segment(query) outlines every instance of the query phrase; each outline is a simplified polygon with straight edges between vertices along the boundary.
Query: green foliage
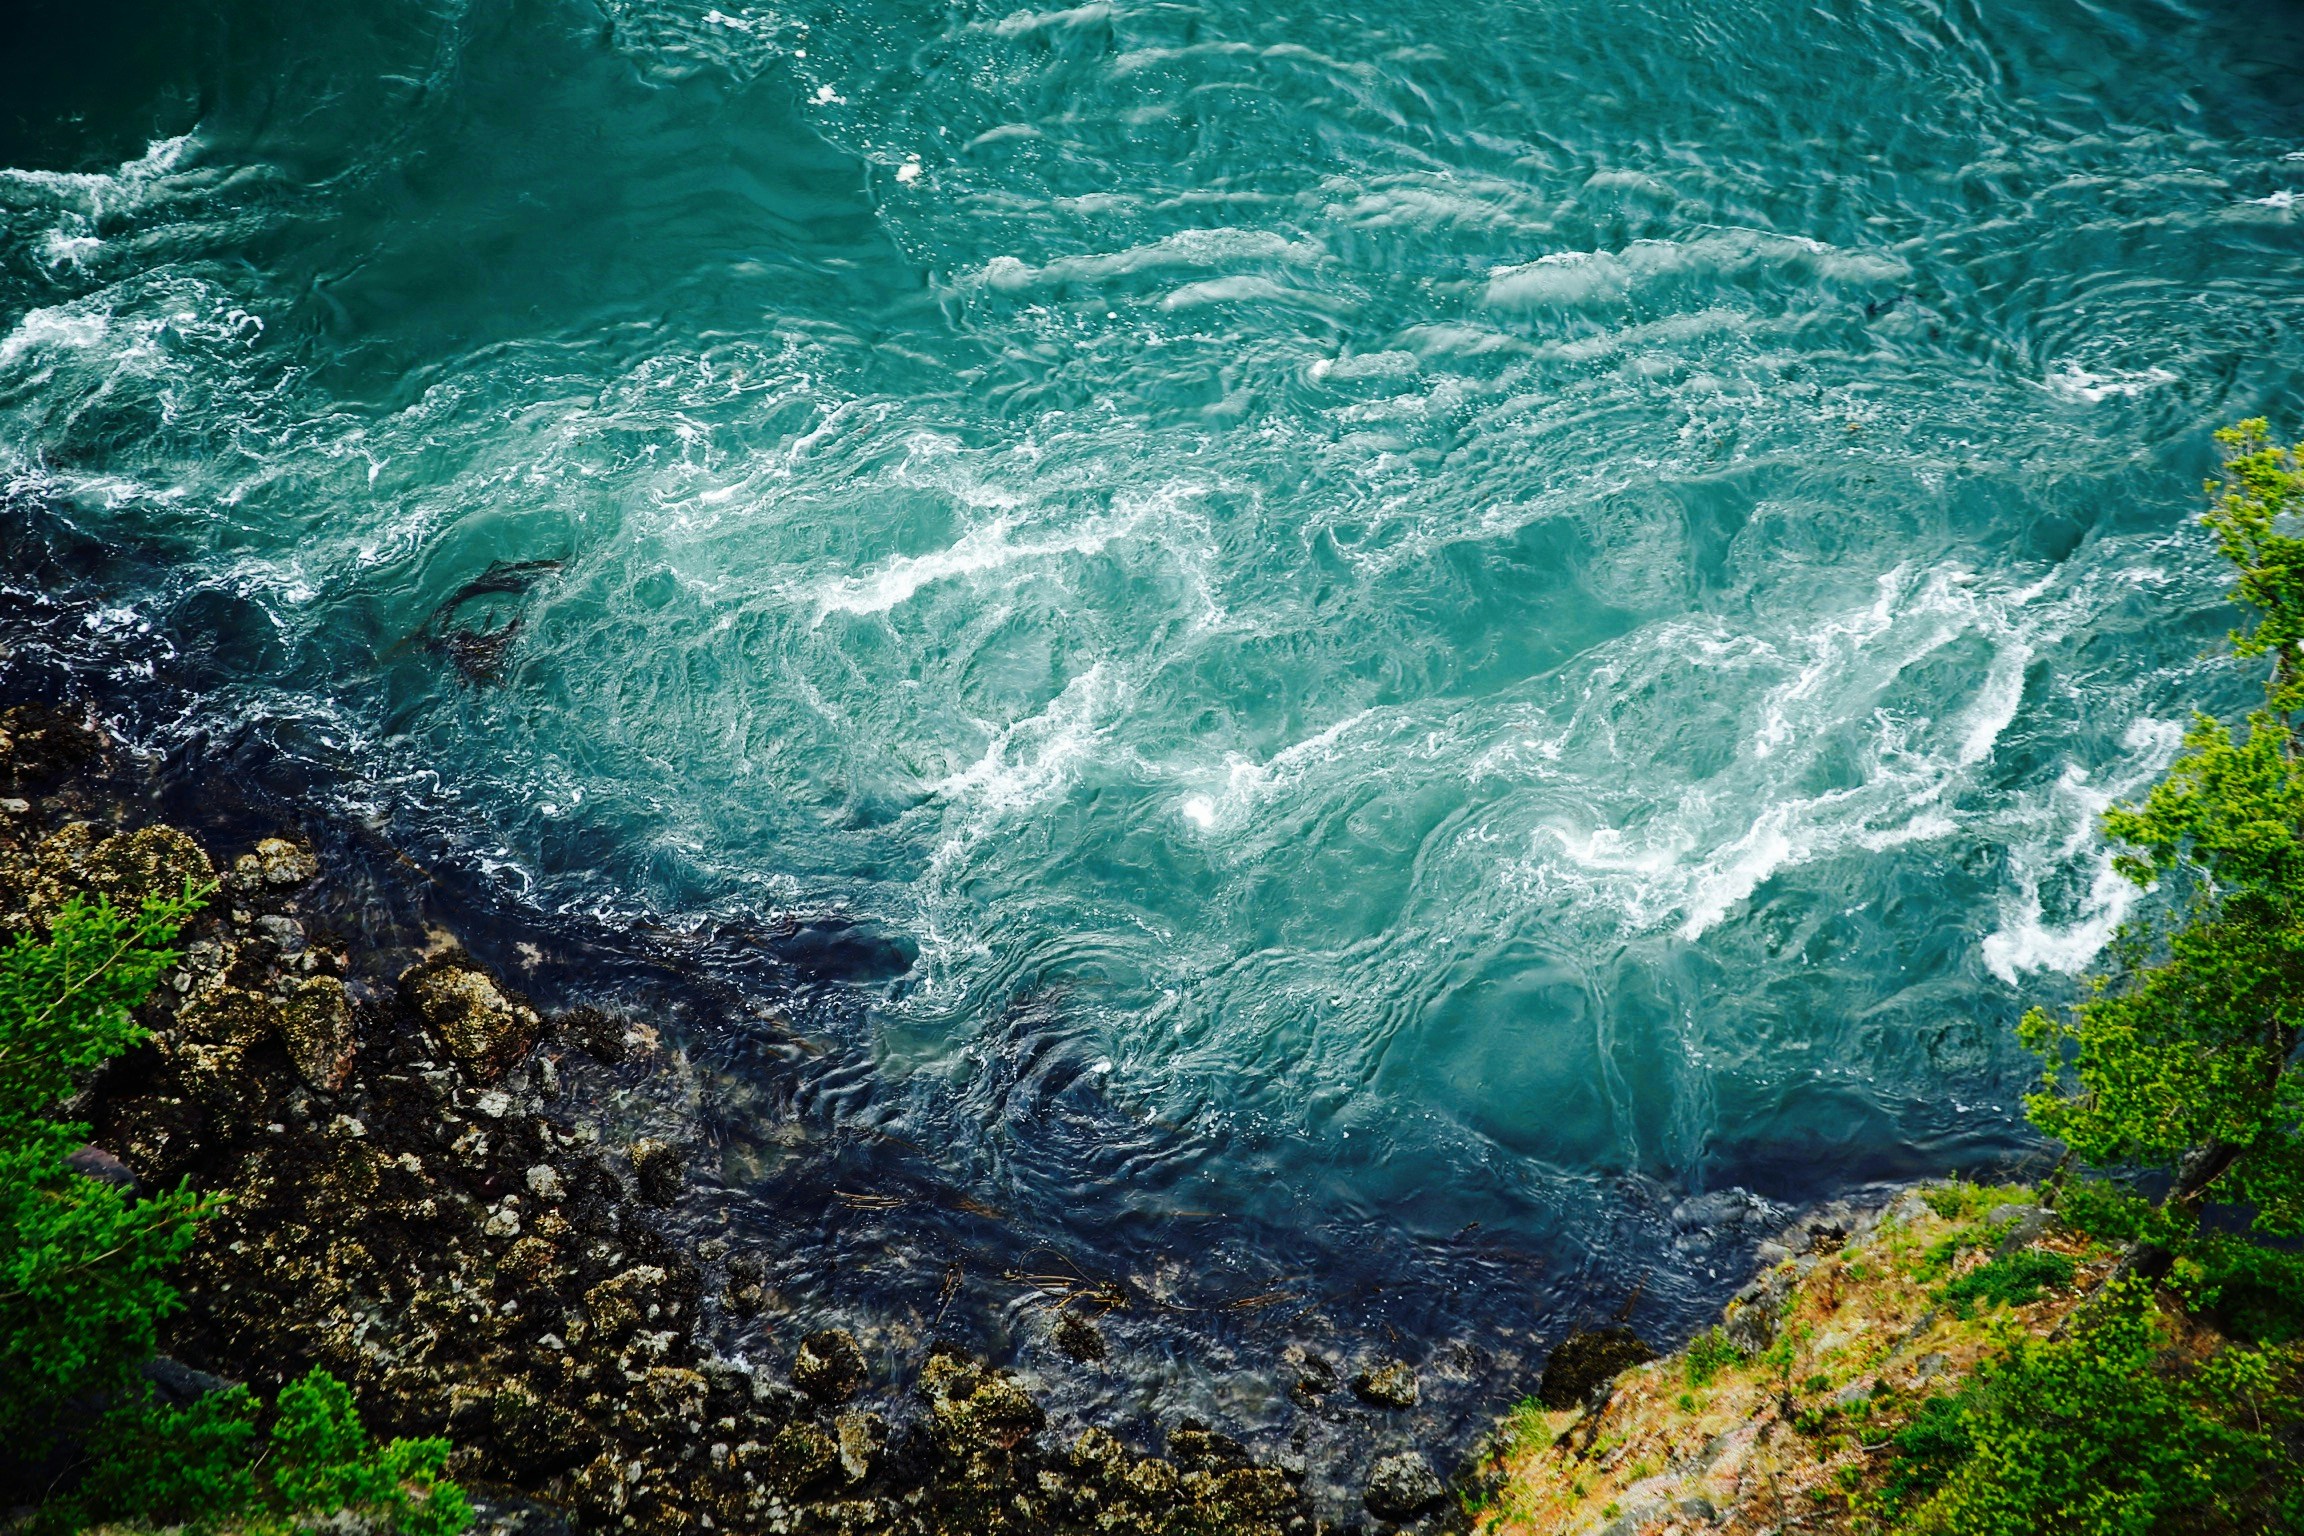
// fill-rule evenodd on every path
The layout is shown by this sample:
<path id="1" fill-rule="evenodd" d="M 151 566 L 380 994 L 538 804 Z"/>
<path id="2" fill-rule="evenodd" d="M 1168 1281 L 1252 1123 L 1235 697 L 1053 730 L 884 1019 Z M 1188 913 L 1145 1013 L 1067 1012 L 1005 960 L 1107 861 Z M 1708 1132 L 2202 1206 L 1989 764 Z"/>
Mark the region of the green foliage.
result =
<path id="1" fill-rule="evenodd" d="M 1986 1216 L 2004 1206 L 2028 1203 L 2036 1198 L 2035 1190 L 2023 1185 L 1987 1186 L 1961 1181 L 1952 1181 L 1945 1184 L 1925 1186 L 1919 1193 L 1924 1204 L 1938 1216 L 1948 1220 L 1967 1221 Z"/>
<path id="2" fill-rule="evenodd" d="M 443 1439 L 399 1440 L 374 1447 L 359 1420 L 347 1387 L 325 1371 L 315 1370 L 282 1390 L 268 1437 L 257 1434 L 261 1405 L 244 1387 L 216 1393 L 180 1409 L 161 1405 L 148 1390 L 127 1395 L 101 1419 L 90 1438 L 88 1462 L 78 1489 L 43 1508 L 30 1536 L 59 1536 L 106 1522 L 205 1533 L 226 1526 L 246 1536 L 285 1536 L 347 1509 L 401 1536 L 458 1536 L 473 1520 L 461 1488 L 441 1477 L 450 1448 Z"/>
<path id="3" fill-rule="evenodd" d="M 2043 1090 L 2027 1100 L 2032 1122 L 2096 1170 L 2170 1175 L 2169 1195 L 2156 1205 L 2105 1179 L 2066 1180 L 2058 1211 L 2071 1229 L 2128 1245 L 2139 1266 L 2069 1318 L 2066 1337 L 2019 1340 L 1981 1365 L 1957 1395 L 1927 1402 L 1899 1434 L 1883 1501 L 1905 1534 L 2110 1536 L 2304 1530 L 2304 1497 L 2282 1439 L 2297 1428 L 2297 1338 L 2304 1333 L 2304 1259 L 2201 1230 L 2197 1212 L 2210 1199 L 2249 1204 L 2262 1231 L 2304 1232 L 2304 1083 L 2292 1069 L 2304 1026 L 2304 762 L 2296 715 L 2304 700 L 2304 545 L 2284 520 L 2304 508 L 2304 464 L 2254 420 L 2219 435 L 2227 463 L 2204 521 L 2237 574 L 2232 596 L 2253 615 L 2230 639 L 2241 658 L 2270 658 L 2263 703 L 2238 730 L 2198 716 L 2172 766 L 2140 806 L 2114 807 L 2104 822 L 2122 875 L 2169 898 L 2156 915 L 2124 928 L 2085 997 L 2065 1015 L 2029 1011 L 2018 1034 L 2043 1062 Z M 2076 1266 L 2057 1254 L 2022 1249 L 1944 1285 L 1941 1297 L 1963 1313 L 1976 1302 L 2017 1304 L 2073 1282 Z M 2164 1274 L 2188 1305 L 2214 1314 L 2237 1340 L 2200 1358 L 2179 1349 L 2144 1276 Z M 1939 1274 L 1975 1236 L 1960 1231 L 1926 1255 Z M 1932 1193 L 1929 1204 L 1954 1220 L 1976 1213 Z"/>
<path id="4" fill-rule="evenodd" d="M 2282 1345 L 2304 1340 L 2304 1253 L 2272 1249 L 2232 1236 L 2197 1234 L 2184 1244 L 2169 1279 L 2193 1310 L 2212 1316 L 2224 1333 L 2248 1343 Z"/>
<path id="5" fill-rule="evenodd" d="M 1881 1495 L 1890 1512 L 1901 1509 L 1932 1496 L 1973 1452 L 1974 1441 L 1965 1412 L 1967 1401 L 1964 1394 L 1932 1397 L 1923 1402 L 1911 1421 L 1892 1438 L 1897 1453 Z"/>
<path id="6" fill-rule="evenodd" d="M 1691 1340 L 1684 1352 L 1684 1368 L 1686 1380 L 1691 1387 L 1702 1388 L 1709 1385 L 1720 1370 L 1736 1365 L 1742 1361 L 1744 1354 L 1728 1339 L 1721 1327 L 1715 1326 Z"/>
<path id="7" fill-rule="evenodd" d="M 2265 1479 L 2282 1457 L 2273 1424 L 2293 1417 L 2298 1406 L 2280 1384 L 2293 1376 L 2293 1363 L 2235 1348 L 2188 1378 L 2162 1370 L 2160 1357 L 2169 1340 L 2146 1285 L 2126 1280 L 2110 1287 L 2070 1337 L 2052 1341 L 2019 1340 L 2004 1356 L 1984 1362 L 1957 1398 L 1935 1400 L 1897 1437 L 1898 1459 L 1889 1486 L 1899 1499 L 1924 1498 L 1898 1528 L 1915 1536 L 2017 1536 L 2151 1536 L 2155 1533 L 2262 1530 L 2269 1493 Z"/>
<path id="8" fill-rule="evenodd" d="M 1938 1294 L 1961 1317 L 1966 1318 L 1977 1301 L 2002 1306 L 2024 1305 L 2038 1300 L 2045 1290 L 2069 1288 L 2075 1278 L 2076 1265 L 2062 1254 L 2028 1247 L 1991 1261 L 1947 1283 Z"/>
<path id="9" fill-rule="evenodd" d="M 2086 1236 L 2109 1242 L 2130 1243 L 2166 1235 L 2153 1204 L 2112 1180 L 2075 1177 L 2058 1191 L 2055 1202 L 2057 1218 L 2063 1225 Z"/>
<path id="10" fill-rule="evenodd" d="M 459 1487 L 441 1477 L 451 1448 L 444 1439 L 396 1439 L 381 1447 L 371 1447 L 347 1387 L 324 1371 L 316 1369 L 280 1392 L 277 1419 L 272 1429 L 273 1487 L 280 1503 L 290 1511 L 330 1512 L 349 1508 L 381 1517 L 404 1536 L 455 1536 L 472 1522 L 472 1513 Z"/>
<path id="11" fill-rule="evenodd" d="M 176 956 L 167 946 L 200 897 L 189 889 L 177 898 L 150 897 L 132 914 L 75 898 L 60 910 L 45 941 L 22 937 L 0 957 L 0 1382 L 0 1437 L 35 1446 L 54 1433 L 65 1403 L 76 1396 L 127 1390 L 134 1367 L 153 1352 L 156 1319 L 177 1302 L 161 1271 L 187 1248 L 204 1203 L 184 1187 L 137 1202 L 112 1185 L 76 1176 L 64 1159 L 87 1138 L 87 1127 L 45 1118 L 89 1070 L 143 1038 L 130 1013 Z"/>
<path id="12" fill-rule="evenodd" d="M 2044 1060 L 2045 1090 L 2028 1100 L 2033 1121 L 2089 1164 L 2165 1168 L 2179 1173 L 2176 1204 L 2189 1207 L 2210 1194 L 2253 1203 L 2265 1230 L 2304 1231 L 2304 1087 L 2289 1069 L 2304 1022 L 2304 780 L 2294 713 L 2304 701 L 2304 541 L 2280 531 L 2281 516 L 2304 504 L 2304 471 L 2292 450 L 2272 448 L 2262 420 L 2221 433 L 2227 469 L 2205 521 L 2238 573 L 2233 598 L 2254 611 L 2254 624 L 2231 637 L 2238 655 L 2272 658 L 2264 702 L 2238 735 L 2210 717 L 2198 717 L 2180 755 L 2143 805 L 2108 812 L 2106 833 L 2124 847 L 2117 867 L 2140 885 L 2167 882 L 2177 899 L 2165 919 L 2126 931 L 2113 950 L 2113 968 L 2067 1018 L 2033 1009 L 2019 1026 L 2022 1039 Z"/>
<path id="13" fill-rule="evenodd" d="M 256 1507 L 257 1481 L 251 1465 L 256 1447 L 257 1400 L 243 1387 L 236 1387 L 176 1409 L 160 1404 L 149 1389 L 127 1395 L 104 1416 L 91 1438 L 89 1461 L 78 1489 L 46 1510 L 40 1524 L 45 1530 L 66 1531 L 119 1520 L 203 1532 Z"/>

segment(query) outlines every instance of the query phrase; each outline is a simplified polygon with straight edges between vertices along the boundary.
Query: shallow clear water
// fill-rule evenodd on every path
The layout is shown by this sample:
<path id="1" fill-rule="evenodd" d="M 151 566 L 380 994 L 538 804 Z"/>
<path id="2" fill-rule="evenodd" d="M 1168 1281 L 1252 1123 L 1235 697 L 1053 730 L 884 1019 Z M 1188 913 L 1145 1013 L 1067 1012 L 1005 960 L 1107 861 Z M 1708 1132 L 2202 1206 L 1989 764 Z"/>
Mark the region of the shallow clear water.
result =
<path id="1" fill-rule="evenodd" d="M 156 742 L 262 738 L 334 765 L 345 802 L 450 877 L 553 924 L 691 929 L 852 916 L 917 956 L 860 960 L 808 1115 L 904 1138 L 945 1178 L 1084 1265 L 1140 1274 L 1222 1244 L 1174 1224 L 1228 1217 L 1233 1263 L 1399 1270 L 1408 1333 L 1537 1334 L 1645 1286 L 1641 1317 L 1683 1323 L 1733 1283 L 1706 1236 L 1740 1189 L 1777 1203 L 2020 1150 L 2013 1014 L 2086 964 L 2124 908 L 2092 824 L 2166 762 L 2187 708 L 2232 706 L 2246 682 L 2204 654 L 2229 621 L 2194 514 L 2216 424 L 2264 412 L 2296 431 L 2304 286 L 2304 24 L 2284 6 L 1419 0 L 1347 8 L 1125 0 L 1056 11 L 876 0 L 845 6 L 473 2 L 163 7 L 105 25 L 38 7 L 13 61 L 0 169 L 0 473 L 17 530 L 75 530 L 137 557 L 101 587 L 100 629 L 145 634 L 199 671 L 199 700 L 139 720 Z M 494 681 L 468 679 L 437 641 L 517 621 Z M 545 573 L 453 602 L 492 566 L 545 559 Z"/>

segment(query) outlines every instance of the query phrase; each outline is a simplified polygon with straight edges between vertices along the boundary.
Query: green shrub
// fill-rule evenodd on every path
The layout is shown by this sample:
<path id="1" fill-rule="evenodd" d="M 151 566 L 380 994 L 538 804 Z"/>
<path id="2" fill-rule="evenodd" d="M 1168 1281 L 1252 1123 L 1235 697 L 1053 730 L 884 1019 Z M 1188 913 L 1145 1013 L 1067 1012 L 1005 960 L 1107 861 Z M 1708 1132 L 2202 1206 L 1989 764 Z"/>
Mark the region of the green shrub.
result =
<path id="1" fill-rule="evenodd" d="M 2139 1241 L 2156 1234 L 2160 1226 L 2151 1202 L 2108 1179 L 2073 1179 L 2057 1193 L 2056 1216 L 2069 1228 L 2100 1241 L 2126 1243 Z"/>
<path id="2" fill-rule="evenodd" d="M 2304 1338 L 2304 1254 L 2289 1250 L 2270 1249 L 2232 1236 L 2195 1234 L 2182 1248 L 2171 1279 L 2194 1310 L 2211 1315 L 2227 1335 L 2251 1344 L 2285 1345 Z"/>
<path id="3" fill-rule="evenodd" d="M 348 1387 L 326 1372 L 317 1369 L 281 1390 L 269 1435 L 257 1434 L 261 1405 L 245 1388 L 235 1387 L 177 1409 L 161 1405 L 148 1390 L 127 1395 L 102 1417 L 89 1439 L 87 1463 L 78 1487 L 45 1507 L 30 1536 L 59 1536 L 109 1522 L 203 1533 L 228 1525 L 246 1536 L 268 1536 L 303 1529 L 339 1511 L 350 1511 L 403 1536 L 456 1536 L 473 1522 L 462 1490 L 441 1476 L 451 1447 L 443 1439 L 397 1440 L 374 1447 L 359 1420 Z"/>
<path id="4" fill-rule="evenodd" d="M 471 1510 L 458 1486 L 441 1478 L 451 1449 L 446 1439 L 396 1439 L 379 1448 L 370 1446 L 347 1386 L 317 1368 L 281 1391 L 271 1438 L 273 1457 L 272 1482 L 279 1504 L 288 1511 L 330 1512 L 345 1508 L 379 1516 L 405 1536 L 454 1536 L 472 1522 Z"/>
<path id="5" fill-rule="evenodd" d="M 1941 1185 L 1930 1185 L 1920 1191 L 1921 1200 L 1937 1215 L 1948 1220 L 1966 1221 L 1986 1215 L 2006 1205 L 2028 1203 L 2037 1197 L 2028 1185 L 1985 1186 L 1958 1180 Z"/>
<path id="6" fill-rule="evenodd" d="M 200 897 L 189 889 L 179 898 L 148 898 L 134 914 L 122 914 L 106 900 L 66 902 L 44 942 L 25 935 L 0 956 L 0 1382 L 0 1438 L 35 1451 L 54 1438 L 69 1400 L 131 1391 L 135 1368 L 154 1351 L 156 1320 L 177 1302 L 161 1271 L 185 1252 L 205 1204 L 185 1186 L 134 1202 L 119 1188 L 74 1174 L 65 1158 L 87 1140 L 87 1126 L 46 1118 L 88 1071 L 144 1038 L 129 1014 L 176 956 L 167 946 Z"/>
<path id="7" fill-rule="evenodd" d="M 1933 1396 L 1922 1403 L 1910 1422 L 1892 1438 L 1897 1453 L 1883 1490 L 1883 1500 L 1892 1512 L 1932 1495 L 1973 1451 L 1974 1441 L 1968 1425 L 1966 1394 Z"/>
<path id="8" fill-rule="evenodd" d="M 1965 1318 L 1976 1301 L 2003 1306 L 2023 1305 L 2038 1300 L 2046 1289 L 2068 1289 L 2077 1273 L 2074 1261 L 2060 1254 L 2028 1247 L 1994 1260 L 1946 1284 L 1939 1293 L 1940 1299 L 1952 1307 L 1956 1315 Z"/>
<path id="9" fill-rule="evenodd" d="M 258 1488 L 252 1465 L 256 1448 L 258 1402 L 244 1387 L 236 1387 L 176 1409 L 159 1403 L 149 1389 L 128 1395 L 105 1415 L 89 1441 L 90 1458 L 78 1488 L 47 1511 L 41 1526 L 61 1532 L 106 1522 L 129 1521 L 203 1532 L 256 1507 Z"/>
<path id="10" fill-rule="evenodd" d="M 2273 1425 L 2294 1416 L 2296 1405 L 2278 1384 L 2293 1364 L 2235 1348 L 2187 1378 L 2161 1369 L 2167 1334 L 2145 1284 L 2124 1280 L 2107 1289 L 2068 1338 L 2018 1342 L 2005 1355 L 1984 1361 L 1958 1397 L 1933 1399 L 1901 1434 L 1889 1486 L 1899 1498 L 1926 1497 L 1898 1529 L 1914 1536 L 2146 1536 L 2150 1532 L 2258 1530 L 2266 1476 L 2282 1459 Z"/>
<path id="11" fill-rule="evenodd" d="M 1691 1340 L 1684 1353 L 1685 1378 L 1691 1387 L 1700 1388 L 1708 1386 L 1720 1370 L 1742 1363 L 1743 1354 L 1716 1325 Z"/>

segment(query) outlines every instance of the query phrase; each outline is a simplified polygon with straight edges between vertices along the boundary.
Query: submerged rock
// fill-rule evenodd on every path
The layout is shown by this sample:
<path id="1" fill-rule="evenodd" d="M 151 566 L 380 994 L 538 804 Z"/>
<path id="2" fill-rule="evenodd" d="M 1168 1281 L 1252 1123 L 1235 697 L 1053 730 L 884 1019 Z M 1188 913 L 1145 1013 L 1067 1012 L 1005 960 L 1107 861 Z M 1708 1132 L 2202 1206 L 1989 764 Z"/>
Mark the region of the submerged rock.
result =
<path id="1" fill-rule="evenodd" d="M 1573 1331 L 1556 1347 L 1547 1362 L 1537 1396 L 1544 1406 L 1557 1411 L 1579 1406 L 1625 1370 L 1655 1358 L 1655 1351 L 1630 1328 L 1612 1327 L 1602 1329 Z"/>
<path id="2" fill-rule="evenodd" d="M 1446 1487 L 1421 1454 L 1405 1450 L 1379 1459 L 1370 1470 L 1364 1501 L 1369 1512 L 1383 1520 L 1398 1521 L 1411 1519 L 1439 1504 L 1446 1497 Z"/>
<path id="3" fill-rule="evenodd" d="M 1289 1396 L 1301 1406 L 1312 1407 L 1322 1398 L 1335 1391 L 1339 1382 L 1338 1372 L 1334 1364 L 1320 1355 L 1306 1352 L 1296 1362 L 1295 1376 L 1289 1387 Z"/>
<path id="4" fill-rule="evenodd" d="M 1082 1363 L 1101 1362 L 1107 1358 L 1108 1349 L 1101 1332 L 1086 1318 L 1074 1312 L 1066 1311 L 1060 1314 L 1052 1331 L 1053 1343 L 1069 1358 Z"/>
<path id="5" fill-rule="evenodd" d="M 771 1259 L 716 1236 L 689 1248 L 647 1208 L 680 1195 L 690 1142 L 664 1138 L 630 1146 L 630 1181 L 615 1148 L 634 1108 L 662 1124 L 663 1098 L 584 1106 L 600 1079 L 566 1053 L 570 1092 L 557 1092 L 547 1058 L 575 1046 L 601 1060 L 655 1052 L 654 1032 L 589 1009 L 558 1016 L 554 1049 L 519 1067 L 543 1028 L 536 1014 L 459 952 L 389 976 L 383 956 L 328 937 L 332 897 L 307 849 L 276 838 L 228 863 L 230 896 L 196 915 L 180 938 L 184 957 L 143 1013 L 152 1044 L 91 1086 L 89 1134 L 121 1157 L 86 1171 L 155 1185 L 184 1177 L 225 1197 L 176 1273 L 185 1305 L 162 1325 L 187 1398 L 239 1379 L 266 1394 L 318 1362 L 346 1381 L 378 1433 L 451 1436 L 457 1474 L 501 1509 L 619 1536 L 778 1531 L 815 1536 L 1313 1536 L 1316 1526 L 1298 1479 L 1203 1425 L 1177 1425 L 1166 1458 L 1141 1454 L 1092 1429 L 1068 1449 L 1043 1444 L 1046 1416 L 1028 1381 L 945 1350 L 924 1363 L 917 1402 L 892 1425 L 853 1401 L 868 1384 L 864 1351 L 835 1329 L 801 1339 L 788 1388 L 738 1360 L 705 1278 L 738 1314 L 772 1311 Z M 80 793 L 0 815 L 0 935 L 23 931 L 98 879 L 123 902 L 213 869 L 200 845 L 170 827 L 103 835 L 99 820 L 54 824 L 91 803 Z M 1093 1359 L 1104 1341 L 1088 1318 L 1059 1315 L 1059 1347 Z M 22 781 L 0 730 L 0 786 Z"/>
<path id="6" fill-rule="evenodd" d="M 683 1180 L 683 1157 L 679 1149 L 662 1139 L 645 1137 L 631 1143 L 629 1155 L 635 1179 L 643 1198 L 656 1205 L 670 1205 L 678 1198 Z"/>
<path id="7" fill-rule="evenodd" d="M 253 854 L 259 875 L 265 884 L 278 888 L 290 887 L 304 883 L 315 877 L 319 870 L 318 860 L 312 853 L 283 838 L 272 837 L 259 840 Z"/>

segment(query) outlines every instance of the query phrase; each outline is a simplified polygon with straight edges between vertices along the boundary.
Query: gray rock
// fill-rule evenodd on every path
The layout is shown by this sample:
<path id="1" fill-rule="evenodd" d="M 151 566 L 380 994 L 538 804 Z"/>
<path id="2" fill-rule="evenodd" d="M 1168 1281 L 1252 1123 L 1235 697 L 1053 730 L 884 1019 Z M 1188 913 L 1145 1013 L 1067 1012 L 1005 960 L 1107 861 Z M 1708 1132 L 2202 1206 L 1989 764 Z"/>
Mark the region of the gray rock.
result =
<path id="1" fill-rule="evenodd" d="M 1352 1382 L 1353 1392 L 1364 1401 L 1376 1406 L 1397 1410 L 1414 1407 L 1419 1400 L 1419 1385 L 1415 1369 L 1404 1361 L 1394 1360 L 1379 1363 L 1359 1373 Z"/>
<path id="2" fill-rule="evenodd" d="M 65 1163 L 70 1170 L 86 1178 L 113 1185 L 132 1197 L 138 1192 L 139 1184 L 132 1170 L 115 1155 L 92 1145 L 83 1145 L 66 1156 Z"/>
<path id="3" fill-rule="evenodd" d="M 260 936 L 270 941 L 282 955 L 293 955 L 301 952 L 306 946 L 306 935 L 301 923 L 290 917 L 274 914 L 267 914 L 257 918 L 253 926 Z"/>
<path id="4" fill-rule="evenodd" d="M 231 1384 L 222 1378 L 190 1367 L 163 1354 L 147 1360 L 141 1368 L 141 1373 L 157 1390 L 160 1397 L 171 1406 L 183 1406 L 209 1395 L 226 1390 Z"/>
<path id="5" fill-rule="evenodd" d="M 257 843 L 254 854 L 258 869 L 265 883 L 277 887 L 293 886 L 313 878 L 319 871 L 318 859 L 308 851 L 285 839 L 274 837 L 262 839 Z"/>
<path id="6" fill-rule="evenodd" d="M 2002 1206 L 1991 1218 L 1995 1228 L 2005 1221 L 2006 1226 L 1992 1256 L 1997 1260 L 2028 1246 L 2045 1233 L 2054 1221 L 2053 1213 L 2036 1204 Z"/>
<path id="7" fill-rule="evenodd" d="M 1371 1468 L 1364 1497 L 1368 1511 L 1382 1520 L 1399 1521 L 1411 1519 L 1440 1503 L 1446 1496 L 1446 1487 L 1419 1452 L 1405 1451 L 1379 1458 Z"/>
<path id="8" fill-rule="evenodd" d="M 1803 1272 L 1798 1264 L 1784 1264 L 1759 1275 L 1732 1299 L 1724 1313 L 1723 1330 L 1728 1340 L 1746 1355 L 1759 1355 L 1773 1344 L 1783 1307 Z"/>

